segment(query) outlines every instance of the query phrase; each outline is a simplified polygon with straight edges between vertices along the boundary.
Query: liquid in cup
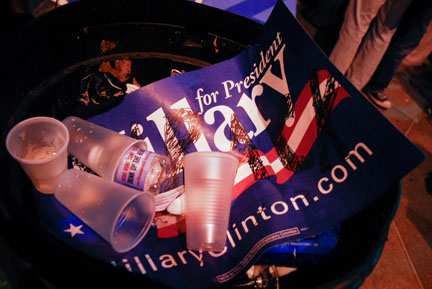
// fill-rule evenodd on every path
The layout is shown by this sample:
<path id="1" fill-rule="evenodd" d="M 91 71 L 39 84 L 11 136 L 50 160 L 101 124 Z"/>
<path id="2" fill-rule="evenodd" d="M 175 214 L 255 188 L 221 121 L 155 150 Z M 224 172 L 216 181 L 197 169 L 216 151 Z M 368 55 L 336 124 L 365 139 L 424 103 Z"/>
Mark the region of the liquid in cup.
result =
<path id="1" fill-rule="evenodd" d="M 196 152 L 185 155 L 184 160 L 185 203 L 186 221 L 186 230 L 187 248 L 200 251 L 222 251 L 225 246 L 232 198 L 232 194 L 238 163 L 238 159 L 228 153 L 214 152 Z"/>
<path id="2" fill-rule="evenodd" d="M 93 123 L 74 116 L 64 118 L 63 122 L 69 130 L 70 137 L 69 152 L 77 158 L 100 176 L 109 180 L 117 182 L 134 188 L 152 193 L 156 195 L 160 192 L 160 185 L 166 179 L 170 161 L 166 156 L 147 151 L 147 144 L 142 140 L 138 140 L 128 136 L 120 134 L 111 130 Z"/>
<path id="3" fill-rule="evenodd" d="M 38 191 L 48 194 L 53 193 L 54 185 L 57 179 L 63 172 L 67 170 L 67 150 L 69 139 L 69 134 L 65 125 L 60 121 L 54 118 L 41 116 L 27 119 L 14 126 L 7 135 L 6 144 L 7 149 L 14 159 L 17 160 Z"/>
<path id="4" fill-rule="evenodd" d="M 76 169 L 70 169 L 61 175 L 56 184 L 54 194 L 56 199 L 112 246 L 114 250 L 120 253 L 126 252 L 134 248 L 144 237 L 150 228 L 154 218 L 156 206 L 154 195 L 148 192 L 139 191 L 129 187 L 110 181 L 89 173 Z"/>

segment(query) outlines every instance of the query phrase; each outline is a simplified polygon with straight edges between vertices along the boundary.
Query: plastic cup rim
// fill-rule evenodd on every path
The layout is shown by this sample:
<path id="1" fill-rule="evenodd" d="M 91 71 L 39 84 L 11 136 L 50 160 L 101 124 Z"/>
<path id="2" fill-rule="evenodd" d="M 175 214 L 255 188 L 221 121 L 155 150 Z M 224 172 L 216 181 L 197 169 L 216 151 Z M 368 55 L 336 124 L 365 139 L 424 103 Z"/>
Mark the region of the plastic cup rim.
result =
<path id="1" fill-rule="evenodd" d="M 69 141 L 69 132 L 66 126 L 60 121 L 52 117 L 40 116 L 30 118 L 26 119 L 16 124 L 8 133 L 6 140 L 6 147 L 10 155 L 16 160 L 24 164 L 34 165 L 46 163 L 59 157 L 66 151 L 67 152 Z M 65 143 L 56 154 L 43 159 L 37 160 L 30 160 L 22 158 L 15 154 L 10 148 L 11 147 L 10 143 L 12 135 L 12 132 L 23 126 L 28 124 L 29 122 L 33 122 L 39 120 L 59 125 L 64 131 L 66 136 Z"/>
<path id="2" fill-rule="evenodd" d="M 149 196 L 153 196 L 150 192 L 138 191 L 139 193 L 131 196 L 123 205 L 117 213 L 115 217 L 114 221 L 110 230 L 110 243 L 114 250 L 119 253 L 123 253 L 128 251 L 132 249 L 138 245 L 146 235 L 150 228 L 155 215 L 156 208 L 155 199 L 150 197 L 149 200 L 151 200 L 154 209 L 152 210 L 151 214 L 148 218 L 150 221 L 145 224 L 142 229 L 134 240 L 134 242 L 129 243 L 128 246 L 116 246 L 114 243 L 114 234 L 117 222 L 118 222 L 123 212 L 130 203 L 136 198 L 148 195 Z"/>
<path id="3" fill-rule="evenodd" d="M 238 162 L 238 160 L 236 157 L 229 153 L 216 151 L 204 151 L 202 152 L 193 152 L 189 153 L 184 156 L 184 160 L 195 157 L 198 155 L 200 156 L 198 157 L 215 157 L 229 159 L 234 160 Z"/>

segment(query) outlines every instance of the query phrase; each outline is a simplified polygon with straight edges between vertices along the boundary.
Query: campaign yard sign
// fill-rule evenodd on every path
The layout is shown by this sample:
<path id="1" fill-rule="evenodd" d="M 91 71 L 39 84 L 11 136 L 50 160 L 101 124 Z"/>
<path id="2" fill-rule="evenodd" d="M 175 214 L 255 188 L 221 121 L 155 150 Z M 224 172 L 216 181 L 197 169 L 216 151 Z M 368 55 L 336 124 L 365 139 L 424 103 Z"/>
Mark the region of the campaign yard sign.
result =
<path id="1" fill-rule="evenodd" d="M 235 154 L 241 161 L 236 177 L 225 250 L 218 252 L 199 252 L 186 249 L 184 215 L 168 213 L 164 207 L 157 212 L 154 224 L 140 244 L 132 250 L 123 254 L 115 253 L 110 246 L 51 196 L 35 194 L 41 209 L 41 217 L 46 227 L 65 242 L 89 254 L 112 264 L 176 288 L 208 288 L 220 284 L 225 285 L 239 277 L 253 264 L 266 249 L 283 242 L 310 237 L 335 226 L 362 209 L 419 164 L 424 158 L 423 154 L 383 117 L 344 77 L 330 62 L 304 31 L 280 0 L 253 46 L 246 49 L 236 57 L 212 66 L 160 80 L 125 96 L 121 103 L 109 110 L 88 119 L 118 132 L 131 133 L 131 128 L 140 128 L 138 138 L 145 139 L 149 150 L 168 155 L 172 159 L 174 175 L 165 189 L 172 189 L 182 184 L 182 159 L 185 154 L 196 151 L 220 151 Z"/>

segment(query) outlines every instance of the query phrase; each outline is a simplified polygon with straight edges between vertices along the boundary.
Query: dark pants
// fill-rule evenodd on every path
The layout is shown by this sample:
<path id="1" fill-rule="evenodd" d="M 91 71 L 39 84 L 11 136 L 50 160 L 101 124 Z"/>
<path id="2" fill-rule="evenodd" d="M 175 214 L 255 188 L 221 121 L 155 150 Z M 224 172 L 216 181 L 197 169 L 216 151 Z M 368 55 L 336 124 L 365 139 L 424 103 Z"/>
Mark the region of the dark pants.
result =
<path id="1" fill-rule="evenodd" d="M 365 91 L 372 92 L 383 92 L 385 88 L 389 85 L 394 75 L 397 71 L 404 58 L 413 50 L 417 47 L 427 29 L 428 25 L 432 18 L 432 0 L 414 0 L 410 5 L 404 14 L 394 35 L 379 65 L 371 79 L 364 89 Z"/>

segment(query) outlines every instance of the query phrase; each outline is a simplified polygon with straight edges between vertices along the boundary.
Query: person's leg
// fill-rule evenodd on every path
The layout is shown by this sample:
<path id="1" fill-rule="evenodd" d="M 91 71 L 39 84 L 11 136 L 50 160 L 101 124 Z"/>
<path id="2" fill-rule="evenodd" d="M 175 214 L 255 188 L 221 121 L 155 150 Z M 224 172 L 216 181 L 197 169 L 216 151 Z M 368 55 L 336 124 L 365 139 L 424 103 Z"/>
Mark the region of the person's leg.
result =
<path id="1" fill-rule="evenodd" d="M 422 1 L 414 1 L 407 10 L 401 21 L 399 26 L 387 50 L 374 74 L 364 90 L 371 92 L 383 91 L 390 83 L 404 58 L 418 46 L 424 35 L 432 18 L 432 1 L 425 3 L 427 0 Z"/>
<path id="2" fill-rule="evenodd" d="M 385 0 L 350 0 L 345 12 L 345 16 L 344 21 L 340 30 L 338 40 L 331 53 L 329 58 L 338 69 L 339 69 L 344 75 L 356 55 L 358 48 L 369 28 L 370 24 L 377 14 L 380 7 L 384 4 Z"/>
<path id="3" fill-rule="evenodd" d="M 380 9 L 376 18 L 372 24 L 370 29 L 366 35 L 351 65 L 347 71 L 347 78 L 360 90 L 367 84 L 380 62 L 393 36 L 396 31 L 401 18 L 411 1 L 412 0 L 387 0 L 385 4 Z"/>
<path id="4" fill-rule="evenodd" d="M 403 64 L 407 66 L 418 66 L 420 65 L 427 60 L 428 56 L 432 53 L 432 21 L 431 21 L 425 33 L 418 46 L 403 59 Z"/>
<path id="5" fill-rule="evenodd" d="M 391 107 L 391 103 L 387 98 L 384 91 L 390 83 L 405 56 L 407 56 L 418 45 L 427 29 L 432 17 L 432 2 L 426 2 L 430 0 L 417 0 L 412 3 L 405 13 L 396 32 L 393 37 L 380 63 L 368 84 L 364 87 L 363 91 L 366 96 L 379 107 L 386 109 Z"/>
<path id="6" fill-rule="evenodd" d="M 317 28 L 313 37 L 315 42 L 328 57 L 333 49 L 338 39 L 339 33 L 341 28 L 344 21 L 344 15 L 347 7 L 350 1 L 348 0 L 338 0 L 332 8 L 332 12 L 331 13 L 322 24 L 322 25 Z"/>

